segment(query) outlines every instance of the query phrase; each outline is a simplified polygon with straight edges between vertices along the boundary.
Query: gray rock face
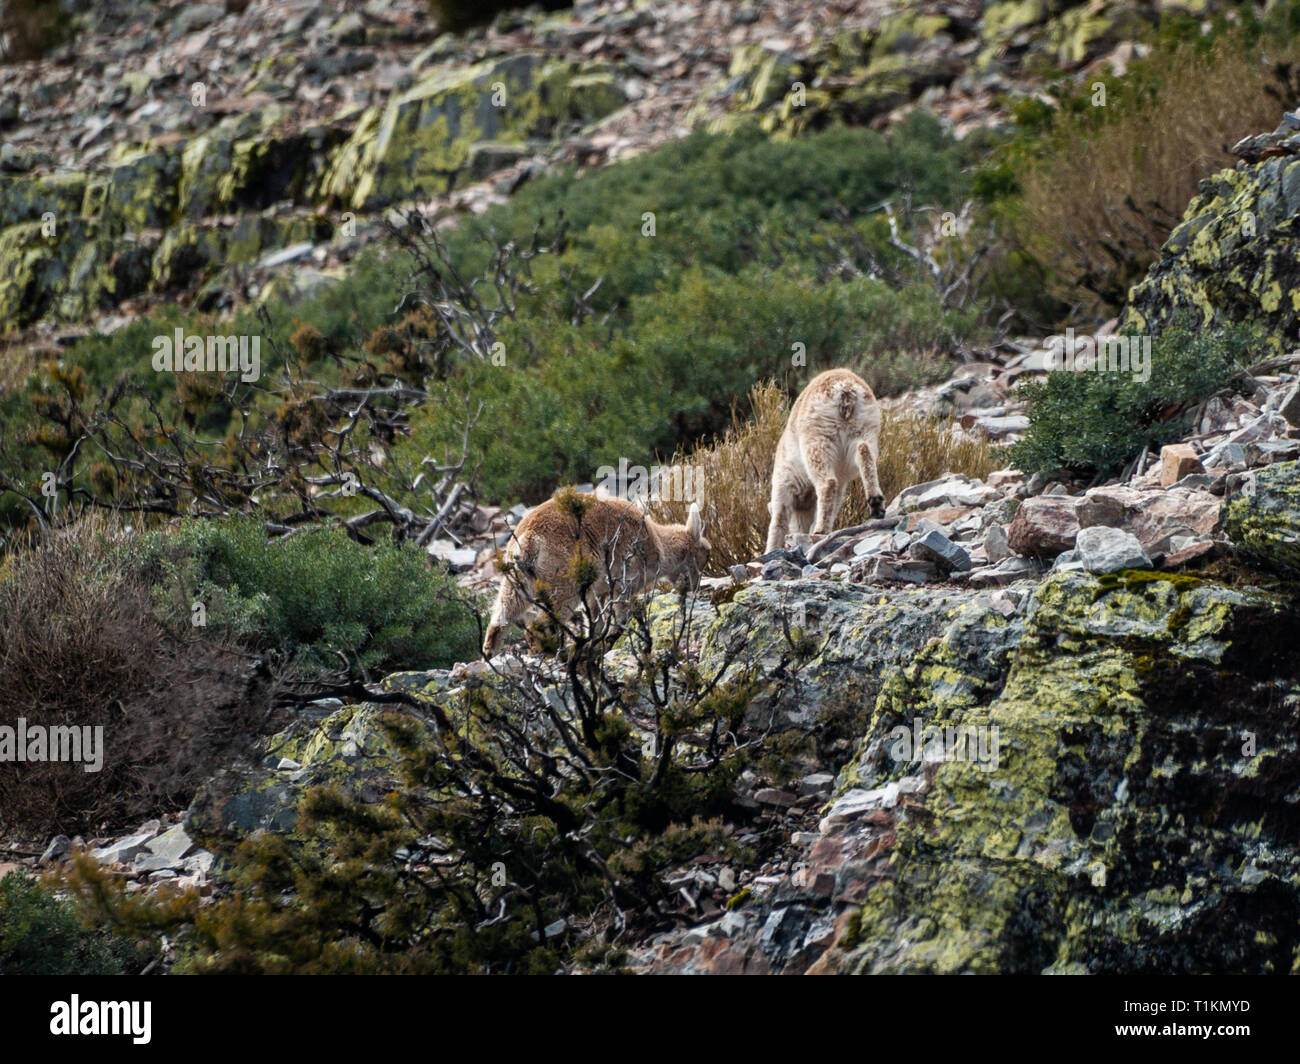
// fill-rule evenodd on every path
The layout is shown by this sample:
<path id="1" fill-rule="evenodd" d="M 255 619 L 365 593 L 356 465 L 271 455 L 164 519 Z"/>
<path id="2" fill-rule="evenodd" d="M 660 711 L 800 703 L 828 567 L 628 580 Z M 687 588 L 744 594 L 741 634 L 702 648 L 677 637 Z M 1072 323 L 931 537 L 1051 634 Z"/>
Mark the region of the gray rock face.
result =
<path id="1" fill-rule="evenodd" d="M 1205 179 L 1144 280 L 1132 287 L 1121 325 L 1142 333 L 1155 333 L 1180 318 L 1215 328 L 1238 322 L 1260 329 L 1273 343 L 1275 351 L 1284 350 L 1285 337 L 1295 337 L 1300 315 L 1289 300 L 1276 298 L 1291 288 L 1298 258 L 1294 238 L 1300 217 L 1300 159 L 1289 154 L 1252 160 L 1238 169 L 1223 170 Z M 1204 308 L 1213 308 L 1212 319 L 1205 321 Z M 1251 239 L 1241 239 L 1243 231 L 1254 234 Z"/>

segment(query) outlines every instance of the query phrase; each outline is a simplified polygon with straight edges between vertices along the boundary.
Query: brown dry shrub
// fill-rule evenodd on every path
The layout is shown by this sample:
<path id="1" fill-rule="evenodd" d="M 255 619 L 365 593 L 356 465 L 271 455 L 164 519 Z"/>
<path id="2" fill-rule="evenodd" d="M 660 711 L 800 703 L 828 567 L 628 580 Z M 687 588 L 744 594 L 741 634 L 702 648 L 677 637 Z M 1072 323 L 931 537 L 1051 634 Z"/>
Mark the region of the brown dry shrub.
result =
<path id="1" fill-rule="evenodd" d="M 754 387 L 749 396 L 750 418 L 733 409 L 732 424 L 719 438 L 673 456 L 673 465 L 685 464 L 702 469 L 704 490 L 700 503 L 706 534 L 713 547 L 708 566 L 711 572 L 723 572 L 732 564 L 743 564 L 762 553 L 765 544 L 772 463 L 792 402 L 779 385 L 769 381 Z M 938 478 L 949 472 L 982 478 L 999 465 L 989 444 L 966 434 L 946 420 L 909 412 L 884 411 L 878 468 L 882 489 L 887 501 L 907 486 Z M 859 481 L 852 483 L 837 524 L 841 528 L 861 523 L 871 517 Z M 685 522 L 690 502 L 658 500 L 651 504 L 651 515 L 659 521 Z"/>
<path id="2" fill-rule="evenodd" d="M 153 614 L 149 585 L 129 560 L 131 537 L 117 521 L 94 515 L 6 556 L 0 575 L 0 724 L 15 728 L 20 717 L 28 726 L 103 727 L 103 767 L 88 773 L 80 763 L 0 761 L 0 830 L 37 836 L 59 831 L 69 834 L 115 830 L 188 803 L 198 784 L 231 760 L 248 735 L 270 723 L 270 684 L 243 653 L 200 627 L 168 632 Z"/>
<path id="3" fill-rule="evenodd" d="M 1106 317 L 1124 303 L 1129 287 L 1145 274 L 1203 178 L 1237 162 L 1228 150 L 1241 138 L 1275 128 L 1284 106 L 1293 103 L 1300 43 L 1268 47 L 1269 60 L 1234 36 L 1227 36 L 1203 52 L 1187 44 L 1151 55 L 1146 75 L 1159 85 L 1155 103 L 1113 100 L 1118 115 L 1099 126 L 1088 113 L 1063 114 L 1058 118 L 1056 150 L 1020 177 L 1022 195 L 1015 231 L 1024 249 L 1048 270 L 1050 293 L 1068 304 L 1083 302 L 1082 310 Z"/>

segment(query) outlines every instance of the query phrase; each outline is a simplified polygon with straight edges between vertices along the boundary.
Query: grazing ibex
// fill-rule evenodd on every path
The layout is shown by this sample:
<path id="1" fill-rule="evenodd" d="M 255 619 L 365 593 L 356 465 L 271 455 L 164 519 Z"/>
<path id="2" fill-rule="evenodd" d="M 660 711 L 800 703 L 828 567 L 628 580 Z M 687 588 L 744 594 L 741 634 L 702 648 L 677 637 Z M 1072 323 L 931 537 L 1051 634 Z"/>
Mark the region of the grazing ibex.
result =
<path id="1" fill-rule="evenodd" d="M 617 621 L 625 617 L 630 598 L 662 579 L 695 585 L 710 552 L 698 506 L 692 504 L 686 525 L 658 524 L 633 504 L 617 497 L 581 494 L 568 489 L 531 511 L 521 522 L 503 554 L 506 572 L 485 633 L 483 655 L 490 659 L 498 650 L 510 625 L 530 613 L 542 612 L 539 602 L 544 597 L 558 618 L 568 622 L 583 603 L 584 586 L 596 610 L 611 609 Z"/>
<path id="2" fill-rule="evenodd" d="M 880 407 L 869 386 L 850 370 L 836 369 L 819 374 L 805 388 L 793 406 L 776 451 L 769 508 L 770 520 L 765 550 L 783 548 L 788 531 L 821 535 L 832 532 L 852 477 L 860 476 L 873 517 L 884 516 L 884 501 L 877 473 L 878 445 L 881 422 Z"/>

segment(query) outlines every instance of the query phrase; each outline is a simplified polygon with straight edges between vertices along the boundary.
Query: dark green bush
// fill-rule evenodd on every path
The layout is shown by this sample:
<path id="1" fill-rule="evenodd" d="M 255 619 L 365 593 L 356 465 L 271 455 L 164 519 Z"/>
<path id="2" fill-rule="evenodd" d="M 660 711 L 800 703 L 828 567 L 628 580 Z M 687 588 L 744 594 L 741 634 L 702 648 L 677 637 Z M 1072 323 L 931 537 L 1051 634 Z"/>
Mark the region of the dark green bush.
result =
<path id="1" fill-rule="evenodd" d="M 139 563 L 155 575 L 155 604 L 169 626 L 189 626 L 194 602 L 204 603 L 208 626 L 254 648 L 279 652 L 307 672 L 345 668 L 354 677 L 409 668 L 439 668 L 472 657 L 480 640 L 472 606 L 449 577 L 433 570 L 422 551 L 382 543 L 367 548 L 335 530 L 312 531 L 270 541 L 258 520 L 188 521 L 177 530 L 149 533 L 139 552 Z"/>
<path id="2" fill-rule="evenodd" d="M 1185 428 L 1186 412 L 1212 393 L 1230 384 L 1263 348 L 1257 335 L 1240 326 L 1215 334 L 1192 328 L 1170 328 L 1153 341 L 1150 379 L 1142 384 L 1126 373 L 1062 370 L 1050 373 L 1045 380 L 1024 385 L 1020 391 L 1027 401 L 1031 427 L 1025 438 L 1012 448 L 1011 461 L 1026 471 L 1054 475 L 1063 471 L 1084 476 L 1113 472 L 1137 458 L 1144 446 L 1156 447 L 1179 437 Z"/>
<path id="3" fill-rule="evenodd" d="M 0 975 L 117 975 L 125 972 L 132 951 L 125 943 L 113 939 L 102 930 L 92 931 L 83 926 L 72 903 L 55 895 L 35 881 L 19 873 L 10 873 L 0 880 Z"/>

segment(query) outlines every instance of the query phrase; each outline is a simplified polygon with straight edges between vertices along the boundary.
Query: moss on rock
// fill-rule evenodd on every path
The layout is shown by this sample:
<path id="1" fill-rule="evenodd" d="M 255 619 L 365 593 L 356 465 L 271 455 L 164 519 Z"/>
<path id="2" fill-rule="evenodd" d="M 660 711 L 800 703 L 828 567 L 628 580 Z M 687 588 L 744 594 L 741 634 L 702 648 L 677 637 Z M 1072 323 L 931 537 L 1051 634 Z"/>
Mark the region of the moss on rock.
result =
<path id="1" fill-rule="evenodd" d="M 1225 506 L 1224 517 L 1225 529 L 1240 553 L 1253 563 L 1293 579 L 1300 579 L 1300 463 L 1288 462 L 1270 466 L 1252 473 L 1244 488 L 1232 497 Z"/>
<path id="2" fill-rule="evenodd" d="M 1204 180 L 1146 277 L 1131 290 L 1121 325 L 1138 333 L 1160 332 L 1180 317 L 1208 328 L 1240 322 L 1257 329 L 1275 351 L 1281 351 L 1300 326 L 1300 303 L 1294 297 L 1300 282 L 1300 158 L 1274 157 L 1252 166 L 1220 172 Z"/>

